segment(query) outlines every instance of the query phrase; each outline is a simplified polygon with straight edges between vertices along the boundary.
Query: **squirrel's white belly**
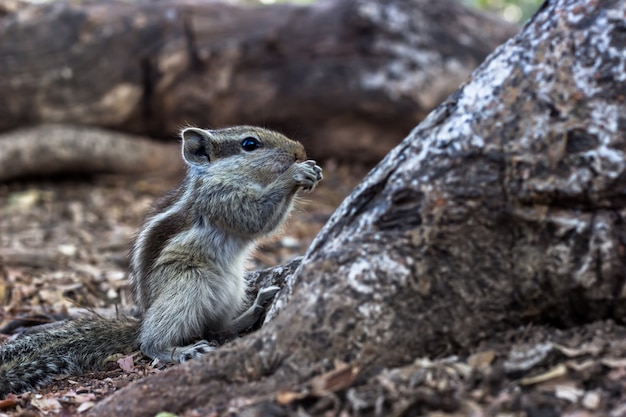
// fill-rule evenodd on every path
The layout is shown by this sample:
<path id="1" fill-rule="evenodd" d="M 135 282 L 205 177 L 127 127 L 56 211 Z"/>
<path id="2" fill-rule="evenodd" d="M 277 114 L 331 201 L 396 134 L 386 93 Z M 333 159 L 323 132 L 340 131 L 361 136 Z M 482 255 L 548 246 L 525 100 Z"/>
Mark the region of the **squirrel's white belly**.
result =
<path id="1" fill-rule="evenodd" d="M 244 263 L 251 245 L 231 236 L 228 236 L 215 227 L 195 227 L 174 237 L 166 246 L 156 263 L 163 264 L 180 263 L 180 270 L 189 270 L 190 274 L 186 279 L 195 280 L 193 292 L 188 291 L 187 296 L 194 298 L 194 309 L 199 316 L 209 317 L 213 320 L 226 324 L 239 313 L 245 304 L 246 296 L 246 283 L 244 277 Z"/>

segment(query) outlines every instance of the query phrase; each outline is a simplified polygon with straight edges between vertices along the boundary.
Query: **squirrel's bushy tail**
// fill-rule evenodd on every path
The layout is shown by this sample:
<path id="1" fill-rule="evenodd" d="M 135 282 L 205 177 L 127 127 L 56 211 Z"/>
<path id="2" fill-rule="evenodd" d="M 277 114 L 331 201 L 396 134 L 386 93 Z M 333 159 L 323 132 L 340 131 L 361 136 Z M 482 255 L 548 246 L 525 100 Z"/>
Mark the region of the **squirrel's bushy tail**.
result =
<path id="1" fill-rule="evenodd" d="M 11 392 L 18 393 L 52 381 L 54 376 L 76 374 L 102 367 L 104 359 L 117 353 L 129 353 L 139 349 L 139 320 L 129 317 L 111 319 L 94 316 L 94 317 L 76 319 L 52 326 L 44 330 L 26 335 L 0 345 L 0 398 Z"/>

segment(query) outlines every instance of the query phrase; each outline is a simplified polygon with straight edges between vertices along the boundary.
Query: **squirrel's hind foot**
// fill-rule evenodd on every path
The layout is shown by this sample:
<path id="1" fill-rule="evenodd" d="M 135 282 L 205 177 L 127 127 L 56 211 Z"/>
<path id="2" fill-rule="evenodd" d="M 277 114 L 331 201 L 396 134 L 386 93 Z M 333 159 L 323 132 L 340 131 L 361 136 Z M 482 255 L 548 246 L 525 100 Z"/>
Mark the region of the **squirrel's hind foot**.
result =
<path id="1" fill-rule="evenodd" d="M 182 363 L 199 357 L 207 353 L 216 349 L 217 348 L 205 340 L 200 340 L 194 344 L 185 346 L 181 346 L 166 348 L 152 349 L 143 347 L 142 351 L 145 355 L 158 360 L 161 362 L 172 363 Z"/>
<path id="2" fill-rule="evenodd" d="M 174 354 L 178 357 L 173 361 L 181 363 L 185 362 L 189 360 L 197 358 L 207 353 L 216 349 L 215 347 L 210 345 L 206 340 L 202 340 L 192 345 L 185 346 L 181 348 L 177 348 Z"/>

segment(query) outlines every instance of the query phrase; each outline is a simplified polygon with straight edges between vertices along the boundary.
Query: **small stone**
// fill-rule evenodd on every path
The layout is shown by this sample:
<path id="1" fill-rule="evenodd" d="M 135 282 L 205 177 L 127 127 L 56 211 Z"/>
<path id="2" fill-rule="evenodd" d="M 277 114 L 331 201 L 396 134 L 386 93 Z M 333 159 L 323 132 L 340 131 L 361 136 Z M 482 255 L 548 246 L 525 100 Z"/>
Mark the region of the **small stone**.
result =
<path id="1" fill-rule="evenodd" d="M 586 409 L 591 410 L 596 410 L 599 408 L 601 399 L 599 394 L 596 392 L 591 391 L 585 394 L 582 399 L 582 404 Z"/>
<path id="2" fill-rule="evenodd" d="M 75 256 L 77 252 L 77 248 L 75 245 L 69 244 L 63 244 L 58 246 L 58 252 L 65 256 L 70 257 L 71 257 Z"/>

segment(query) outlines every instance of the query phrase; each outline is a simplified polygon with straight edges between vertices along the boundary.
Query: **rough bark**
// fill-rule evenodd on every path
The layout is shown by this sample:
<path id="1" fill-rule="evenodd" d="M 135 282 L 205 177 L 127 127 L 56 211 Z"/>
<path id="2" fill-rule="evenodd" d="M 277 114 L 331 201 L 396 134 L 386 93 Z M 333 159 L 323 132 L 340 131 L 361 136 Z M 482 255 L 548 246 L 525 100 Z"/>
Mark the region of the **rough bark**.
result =
<path id="1" fill-rule="evenodd" d="M 527 322 L 568 325 L 605 317 L 625 317 L 624 281 L 626 277 L 626 107 L 623 69 L 626 65 L 626 3 L 615 0 L 586 1 L 556 0 L 546 3 L 521 34 L 496 51 L 474 74 L 471 81 L 448 99 L 379 164 L 330 219 L 278 297 L 283 310 L 262 329 L 196 361 L 173 368 L 118 392 L 99 406 L 95 415 L 152 415 L 161 410 L 207 414 L 231 411 L 274 416 L 292 410 L 284 392 L 319 386 L 314 377 L 335 367 L 334 361 L 348 362 L 347 379 L 359 385 L 385 368 L 409 364 L 418 356 L 461 353 L 480 339 Z"/>
<path id="2" fill-rule="evenodd" d="M 68 123 L 98 126 L 137 134 L 173 139 L 182 125 L 190 124 L 209 127 L 246 123 L 273 127 L 304 141 L 315 158 L 333 157 L 363 162 L 378 162 L 412 127 L 461 83 L 489 52 L 516 32 L 518 28 L 462 7 L 454 0 L 429 1 L 425 0 L 341 0 L 320 2 L 310 6 L 283 5 L 259 7 L 247 7 L 200 0 L 150 2 L 56 2 L 5 9 L 0 21 L 0 131 L 37 123 Z"/>

